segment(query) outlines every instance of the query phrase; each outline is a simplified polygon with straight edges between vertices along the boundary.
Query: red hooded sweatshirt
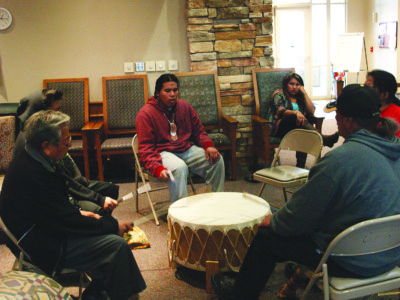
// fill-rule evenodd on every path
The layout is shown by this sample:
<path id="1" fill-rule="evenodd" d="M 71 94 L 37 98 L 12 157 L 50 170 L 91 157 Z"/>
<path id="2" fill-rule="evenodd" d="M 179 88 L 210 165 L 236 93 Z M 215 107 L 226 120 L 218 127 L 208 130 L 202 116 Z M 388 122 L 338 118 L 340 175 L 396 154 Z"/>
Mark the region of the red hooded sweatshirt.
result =
<path id="1" fill-rule="evenodd" d="M 160 154 L 163 150 L 174 153 L 181 153 L 187 151 L 193 144 L 205 149 L 211 146 L 214 147 L 213 143 L 206 133 L 198 115 L 189 103 L 180 99 L 177 100 L 177 104 L 169 111 L 167 107 L 152 96 L 138 114 L 136 120 L 136 127 L 139 144 L 139 151 L 140 161 L 143 167 L 150 171 L 150 173 L 158 178 L 161 172 L 164 168 Z M 170 123 L 175 123 L 177 130 L 177 140 L 174 141 L 170 133 Z"/>

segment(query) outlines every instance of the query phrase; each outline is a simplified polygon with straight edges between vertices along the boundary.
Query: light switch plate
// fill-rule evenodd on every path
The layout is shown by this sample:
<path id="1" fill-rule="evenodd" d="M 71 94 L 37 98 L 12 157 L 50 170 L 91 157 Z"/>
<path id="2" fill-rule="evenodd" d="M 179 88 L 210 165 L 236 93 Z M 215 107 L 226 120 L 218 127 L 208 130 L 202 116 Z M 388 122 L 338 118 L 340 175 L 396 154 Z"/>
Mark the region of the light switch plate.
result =
<path id="1" fill-rule="evenodd" d="M 166 69 L 166 65 L 164 60 L 159 60 L 161 61 L 156 61 L 156 71 L 165 71 Z"/>
<path id="2" fill-rule="evenodd" d="M 124 65 L 124 72 L 126 73 L 130 73 L 134 72 L 133 66 L 133 62 L 125 62 Z"/>
<path id="3" fill-rule="evenodd" d="M 144 72 L 145 70 L 145 63 L 143 62 L 137 62 L 135 63 L 136 65 L 136 72 Z"/>
<path id="4" fill-rule="evenodd" d="M 173 71 L 179 70 L 178 69 L 178 64 L 177 60 L 168 60 L 168 70 Z"/>
<path id="5" fill-rule="evenodd" d="M 155 61 L 146 61 L 145 66 L 147 72 L 154 72 L 155 70 Z"/>

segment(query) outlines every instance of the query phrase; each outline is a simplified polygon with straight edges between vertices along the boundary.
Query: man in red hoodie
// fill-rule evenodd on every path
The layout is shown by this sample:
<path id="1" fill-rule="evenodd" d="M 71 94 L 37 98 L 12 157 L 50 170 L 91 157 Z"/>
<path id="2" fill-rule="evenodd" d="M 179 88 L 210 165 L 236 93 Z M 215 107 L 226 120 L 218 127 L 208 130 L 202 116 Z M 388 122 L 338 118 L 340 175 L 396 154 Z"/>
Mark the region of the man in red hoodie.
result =
<path id="1" fill-rule="evenodd" d="M 139 153 L 141 164 L 160 180 L 168 182 L 171 200 L 174 201 L 187 196 L 187 178 L 189 171 L 205 178 L 207 184 L 212 184 L 212 192 L 222 192 L 224 188 L 225 171 L 223 159 L 204 129 L 197 114 L 187 101 L 178 99 L 179 89 L 179 82 L 177 77 L 172 74 L 164 74 L 157 79 L 154 94 L 140 111 L 136 119 L 136 124 L 139 146 Z"/>

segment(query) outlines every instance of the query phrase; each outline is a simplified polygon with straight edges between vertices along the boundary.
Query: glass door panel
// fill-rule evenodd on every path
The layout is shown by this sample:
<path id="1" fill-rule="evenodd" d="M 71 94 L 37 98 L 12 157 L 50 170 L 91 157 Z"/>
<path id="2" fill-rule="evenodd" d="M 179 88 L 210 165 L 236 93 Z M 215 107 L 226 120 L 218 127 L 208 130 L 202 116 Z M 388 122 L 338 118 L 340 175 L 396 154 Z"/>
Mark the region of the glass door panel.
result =
<path id="1" fill-rule="evenodd" d="M 277 8 L 276 11 L 275 25 L 276 31 L 276 67 L 285 68 L 295 68 L 296 72 L 301 75 L 305 83 L 306 90 L 311 94 L 310 88 L 312 85 L 310 62 L 310 42 L 311 38 L 310 21 L 310 13 L 308 8 Z"/>

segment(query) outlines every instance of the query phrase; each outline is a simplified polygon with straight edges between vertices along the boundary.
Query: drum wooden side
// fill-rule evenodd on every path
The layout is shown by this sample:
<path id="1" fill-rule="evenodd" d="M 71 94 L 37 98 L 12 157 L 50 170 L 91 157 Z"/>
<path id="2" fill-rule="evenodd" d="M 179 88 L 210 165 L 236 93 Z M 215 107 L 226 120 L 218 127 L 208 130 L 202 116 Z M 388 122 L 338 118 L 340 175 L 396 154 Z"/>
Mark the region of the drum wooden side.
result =
<path id="1" fill-rule="evenodd" d="M 173 222 L 168 216 L 168 249 L 170 253 L 170 263 L 175 262 L 181 265 L 195 270 L 206 271 L 206 261 L 218 261 L 220 271 L 229 271 L 224 252 L 225 248 L 227 253 L 226 258 L 232 267 L 239 268 L 247 252 L 249 246 L 258 230 L 258 224 L 250 224 L 244 227 L 240 230 L 234 229 L 224 232 L 217 230 L 210 232 L 204 229 L 194 229 L 186 226 L 182 226 L 177 222 Z"/>

